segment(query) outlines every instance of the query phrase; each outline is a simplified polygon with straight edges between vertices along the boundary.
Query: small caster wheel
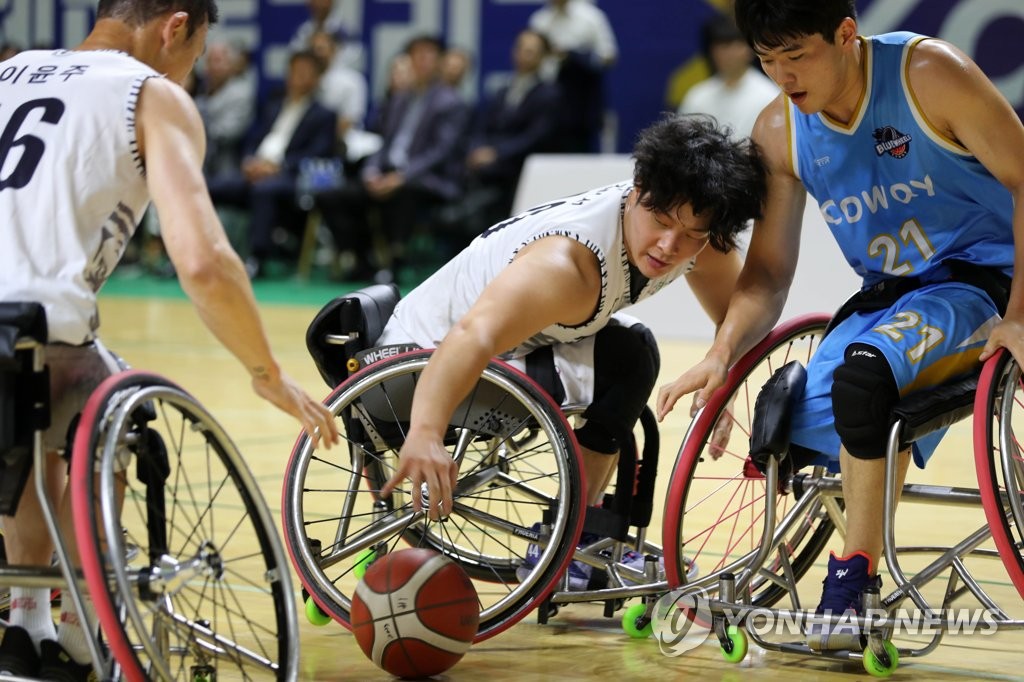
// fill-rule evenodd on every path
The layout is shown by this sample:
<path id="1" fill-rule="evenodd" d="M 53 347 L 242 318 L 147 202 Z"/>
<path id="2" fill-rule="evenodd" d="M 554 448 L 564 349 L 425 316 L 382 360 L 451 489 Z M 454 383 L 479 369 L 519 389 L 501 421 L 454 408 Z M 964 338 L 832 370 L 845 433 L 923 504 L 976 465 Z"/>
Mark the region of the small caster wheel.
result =
<path id="1" fill-rule="evenodd" d="M 369 566 L 378 558 L 375 549 L 369 548 L 361 551 L 357 556 L 356 563 L 353 569 L 353 574 L 358 580 L 362 580 Z"/>
<path id="2" fill-rule="evenodd" d="M 208 665 L 194 665 L 190 670 L 192 682 L 216 682 L 217 678 L 216 669 Z"/>
<path id="3" fill-rule="evenodd" d="M 863 667 L 871 676 L 882 678 L 888 677 L 897 669 L 899 662 L 899 655 L 898 650 L 888 639 L 882 642 L 886 655 L 889 660 L 887 665 L 875 655 L 870 646 L 866 647 L 863 654 Z"/>
<path id="4" fill-rule="evenodd" d="M 331 622 L 331 617 L 321 609 L 310 596 L 305 601 L 305 614 L 308 621 L 312 624 L 319 627 L 323 626 Z"/>
<path id="5" fill-rule="evenodd" d="M 621 619 L 622 627 L 625 633 L 630 637 L 636 639 L 642 639 L 650 637 L 653 632 L 653 624 L 650 618 L 645 615 L 647 610 L 646 604 L 642 603 L 637 603 L 626 608 Z"/>
<path id="6" fill-rule="evenodd" d="M 722 656 L 727 662 L 734 663 L 738 663 L 743 660 L 747 653 L 748 649 L 748 642 L 746 632 L 734 625 L 729 625 L 726 631 L 726 640 L 720 643 Z"/>

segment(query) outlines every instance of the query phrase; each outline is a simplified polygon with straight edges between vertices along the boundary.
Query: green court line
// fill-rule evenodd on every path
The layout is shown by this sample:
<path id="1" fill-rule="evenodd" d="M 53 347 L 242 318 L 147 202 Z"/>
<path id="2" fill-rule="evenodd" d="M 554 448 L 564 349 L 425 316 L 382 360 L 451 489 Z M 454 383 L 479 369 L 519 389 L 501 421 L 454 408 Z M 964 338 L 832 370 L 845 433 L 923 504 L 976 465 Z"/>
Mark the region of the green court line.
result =
<path id="1" fill-rule="evenodd" d="M 345 295 L 372 282 L 333 282 L 322 277 L 301 281 L 293 276 L 261 279 L 252 284 L 258 303 L 276 305 L 322 306 L 336 297 Z M 113 297 L 156 298 L 187 300 L 176 278 L 171 277 L 159 277 L 143 272 L 140 268 L 126 267 L 115 272 L 102 288 L 101 296 Z M 400 288 L 405 293 L 411 288 L 403 284 Z"/>
<path id="2" fill-rule="evenodd" d="M 258 303 L 274 304 L 321 306 L 338 296 L 346 294 L 366 284 L 362 283 L 320 281 L 311 280 L 304 282 L 294 278 L 258 280 L 252 284 Z M 176 278 L 161 278 L 130 271 L 112 276 L 103 287 L 101 296 L 172 299 L 187 300 Z"/>

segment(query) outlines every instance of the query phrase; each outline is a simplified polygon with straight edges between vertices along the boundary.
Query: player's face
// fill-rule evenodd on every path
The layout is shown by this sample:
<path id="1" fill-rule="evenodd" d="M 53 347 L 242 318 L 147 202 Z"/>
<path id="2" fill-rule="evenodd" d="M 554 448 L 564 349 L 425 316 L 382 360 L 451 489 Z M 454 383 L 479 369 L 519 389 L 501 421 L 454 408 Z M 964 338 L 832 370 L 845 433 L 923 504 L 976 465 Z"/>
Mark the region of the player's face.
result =
<path id="1" fill-rule="evenodd" d="M 635 189 L 627 201 L 623 222 L 624 237 L 629 261 L 647 278 L 656 278 L 668 274 L 700 252 L 708 244 L 709 217 L 695 215 L 690 204 L 684 204 L 671 213 L 660 213 L 647 210 L 638 200 L 638 193 Z"/>
<path id="2" fill-rule="evenodd" d="M 820 34 L 795 39 L 777 48 L 757 50 L 757 55 L 765 72 L 793 102 L 802 113 L 809 114 L 820 112 L 831 104 L 837 98 L 842 77 L 840 52 L 837 46 L 826 42 Z"/>

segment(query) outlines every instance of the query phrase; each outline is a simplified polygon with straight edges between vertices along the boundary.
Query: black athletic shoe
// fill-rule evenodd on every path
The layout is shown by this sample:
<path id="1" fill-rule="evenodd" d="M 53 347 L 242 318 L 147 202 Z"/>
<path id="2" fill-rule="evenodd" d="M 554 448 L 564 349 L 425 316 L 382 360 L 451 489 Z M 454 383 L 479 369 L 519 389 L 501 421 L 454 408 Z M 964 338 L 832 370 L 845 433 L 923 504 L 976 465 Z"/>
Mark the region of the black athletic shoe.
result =
<path id="1" fill-rule="evenodd" d="M 27 630 L 19 626 L 10 626 L 5 630 L 0 647 L 0 673 L 22 677 L 36 677 L 40 667 L 40 659 L 36 652 L 35 646 Z"/>
<path id="2" fill-rule="evenodd" d="M 96 682 L 97 678 L 91 664 L 79 664 L 70 656 L 58 642 L 51 640 L 43 640 L 41 644 L 40 663 L 38 677 L 43 680 L 52 680 L 60 682 Z"/>

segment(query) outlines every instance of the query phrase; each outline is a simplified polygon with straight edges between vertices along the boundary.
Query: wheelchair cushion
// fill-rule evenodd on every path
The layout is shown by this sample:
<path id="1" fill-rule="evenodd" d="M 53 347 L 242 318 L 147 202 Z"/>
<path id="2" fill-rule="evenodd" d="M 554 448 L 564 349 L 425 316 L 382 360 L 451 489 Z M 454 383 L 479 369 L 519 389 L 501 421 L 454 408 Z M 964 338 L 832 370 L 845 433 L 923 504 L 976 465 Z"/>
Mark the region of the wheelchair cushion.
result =
<path id="1" fill-rule="evenodd" d="M 903 422 L 900 438 L 901 446 L 905 446 L 935 431 L 949 426 L 973 413 L 974 397 L 977 390 L 979 372 L 968 377 L 932 388 L 912 393 L 900 401 L 893 411 L 894 417 Z"/>
<path id="2" fill-rule="evenodd" d="M 319 311 L 307 329 L 306 338 L 307 347 L 322 377 L 331 389 L 348 377 L 348 360 L 355 352 L 371 347 L 381 335 L 400 298 L 400 292 L 394 283 L 369 286 L 333 300 Z M 341 345 L 329 343 L 326 339 L 328 335 L 358 335 Z"/>
<path id="3" fill-rule="evenodd" d="M 750 438 L 750 454 L 755 464 L 763 472 L 766 468 L 769 456 L 775 456 L 781 461 L 788 450 L 789 444 L 792 411 L 796 401 L 802 395 L 806 382 L 806 371 L 799 361 L 794 360 L 788 363 L 775 372 L 759 393 L 755 403 L 754 414 Z"/>
<path id="4" fill-rule="evenodd" d="M 20 339 L 29 338 L 41 344 L 46 344 L 48 333 L 45 311 L 42 304 L 23 302 L 5 302 L 0 304 L 0 370 L 11 370 L 16 367 L 15 350 L 15 344 Z"/>

